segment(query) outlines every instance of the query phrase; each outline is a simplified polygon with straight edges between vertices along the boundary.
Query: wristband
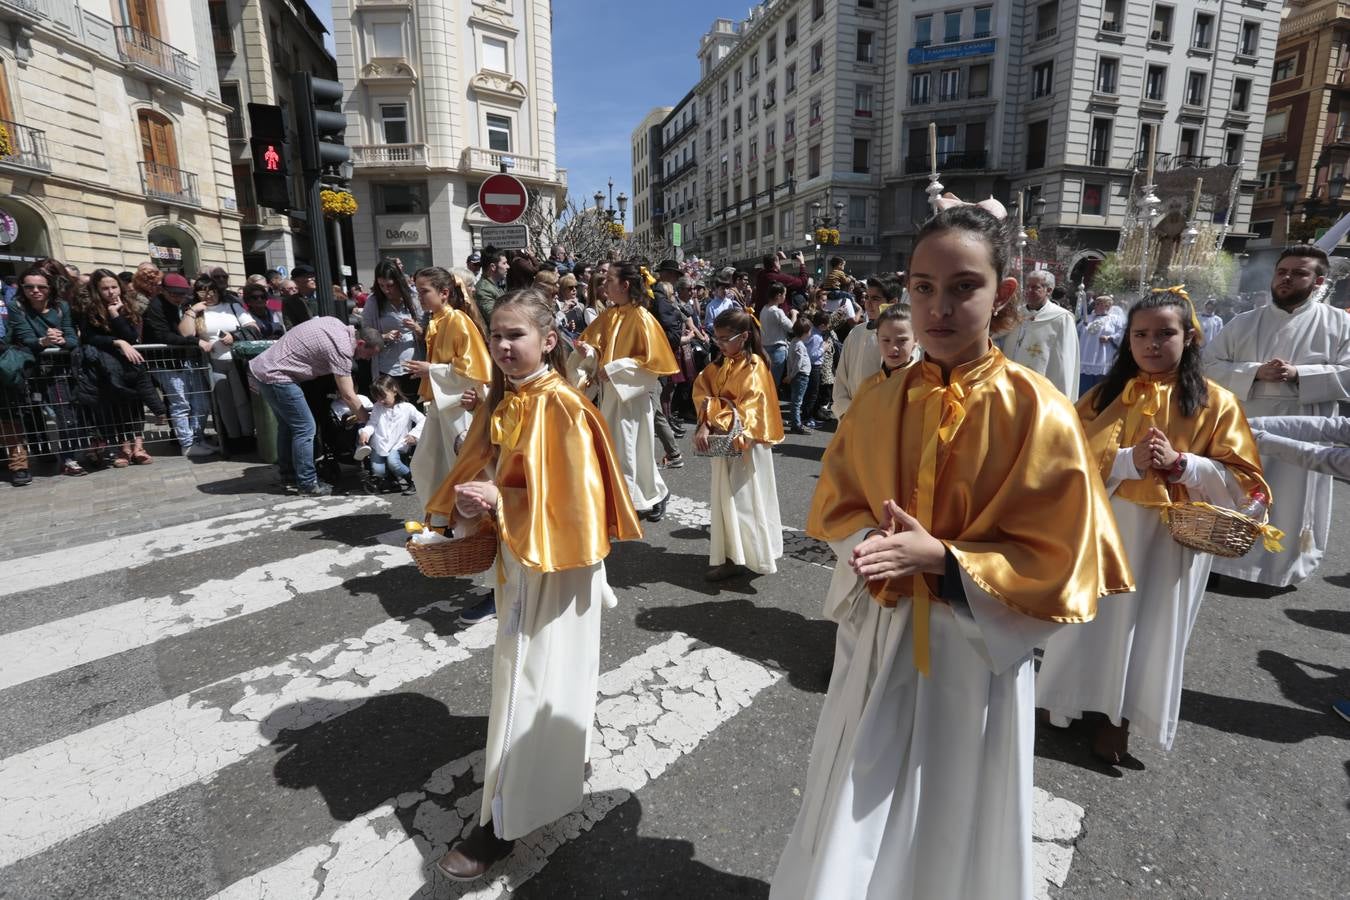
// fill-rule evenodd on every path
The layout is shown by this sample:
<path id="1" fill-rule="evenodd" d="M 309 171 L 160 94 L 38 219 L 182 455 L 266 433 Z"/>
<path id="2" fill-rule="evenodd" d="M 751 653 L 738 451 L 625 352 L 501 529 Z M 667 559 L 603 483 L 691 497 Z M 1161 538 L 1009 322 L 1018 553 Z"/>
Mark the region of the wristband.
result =
<path id="1" fill-rule="evenodd" d="M 1179 481 L 1183 476 L 1187 467 L 1187 456 L 1183 453 L 1178 453 L 1178 458 L 1169 469 L 1167 475 L 1168 480 L 1172 482 Z"/>

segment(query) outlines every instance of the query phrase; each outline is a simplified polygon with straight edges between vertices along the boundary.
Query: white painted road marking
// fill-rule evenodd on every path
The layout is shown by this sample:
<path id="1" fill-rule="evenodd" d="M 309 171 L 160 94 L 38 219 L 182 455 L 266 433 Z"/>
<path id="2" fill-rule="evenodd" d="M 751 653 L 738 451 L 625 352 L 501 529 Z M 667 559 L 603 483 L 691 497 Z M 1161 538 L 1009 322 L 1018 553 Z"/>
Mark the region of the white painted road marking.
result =
<path id="1" fill-rule="evenodd" d="M 354 497 L 323 501 L 304 499 L 280 503 L 267 510 L 252 510 L 92 543 L 73 548 L 53 551 L 5 562 L 6 576 L 0 584 L 1 597 L 196 552 L 272 531 L 286 530 L 305 523 L 341 517 L 383 503 L 380 497 Z"/>

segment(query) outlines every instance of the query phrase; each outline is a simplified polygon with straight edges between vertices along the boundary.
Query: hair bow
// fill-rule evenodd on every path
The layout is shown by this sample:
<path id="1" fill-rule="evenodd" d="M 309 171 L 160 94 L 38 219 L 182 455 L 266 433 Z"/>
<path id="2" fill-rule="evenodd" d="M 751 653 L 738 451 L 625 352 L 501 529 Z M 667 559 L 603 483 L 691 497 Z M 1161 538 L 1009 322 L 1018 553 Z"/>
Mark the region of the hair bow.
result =
<path id="1" fill-rule="evenodd" d="M 937 199 L 936 204 L 938 211 L 942 211 L 959 206 L 976 206 L 988 212 L 1001 221 L 1006 220 L 1007 210 L 1004 205 L 992 196 L 977 203 L 971 203 L 960 199 L 950 192 L 947 192 Z"/>
<path id="2" fill-rule="evenodd" d="M 1197 347 L 1202 345 L 1204 340 L 1204 332 L 1201 326 L 1192 300 L 1183 285 L 1175 285 L 1170 287 L 1152 289 L 1153 294 L 1171 293 L 1184 300 L 1189 311 L 1191 329 L 1192 327 Z"/>

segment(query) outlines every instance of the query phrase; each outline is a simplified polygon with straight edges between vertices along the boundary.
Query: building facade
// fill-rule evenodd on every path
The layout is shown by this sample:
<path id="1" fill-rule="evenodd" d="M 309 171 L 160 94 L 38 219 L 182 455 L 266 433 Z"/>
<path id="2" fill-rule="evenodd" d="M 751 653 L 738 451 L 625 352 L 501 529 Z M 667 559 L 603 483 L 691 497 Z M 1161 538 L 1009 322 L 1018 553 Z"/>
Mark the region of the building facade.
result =
<path id="1" fill-rule="evenodd" d="M 699 245 L 699 209 L 702 204 L 699 189 L 698 141 L 699 125 L 697 97 L 692 90 L 674 106 L 661 124 L 662 153 L 659 160 L 660 182 L 659 189 L 662 199 L 659 220 L 667 242 L 671 242 L 673 234 L 672 226 L 678 223 L 681 235 L 681 248 Z"/>
<path id="2" fill-rule="evenodd" d="M 650 110 L 631 134 L 632 174 L 632 233 L 635 239 L 648 238 L 662 231 L 662 197 L 659 192 L 662 167 L 662 124 L 672 110 L 671 106 L 659 106 Z"/>
<path id="3" fill-rule="evenodd" d="M 231 109 L 221 102 L 207 1 L 201 0 L 14 0 L 0 3 L 0 115 L 10 152 L 0 159 L 0 274 L 13 274 L 37 258 L 50 255 L 82 268 L 132 269 L 149 258 L 166 270 L 195 275 L 204 268 L 223 266 L 233 274 L 242 272 L 238 201 L 232 176 L 226 119 Z"/>
<path id="4" fill-rule="evenodd" d="M 408 272 L 427 264 L 460 265 L 478 244 L 478 229 L 491 223 L 477 205 L 478 188 L 486 177 L 505 169 L 525 183 L 535 204 L 551 219 L 566 198 L 566 171 L 557 167 L 552 71 L 551 6 L 549 0 L 336 0 L 333 4 L 335 46 L 340 80 L 348 87 L 345 104 L 354 169 L 352 188 L 360 208 L 353 221 L 357 278 L 369 284 L 378 259 L 398 256 Z"/>
<path id="5" fill-rule="evenodd" d="M 305 224 L 256 204 L 252 182 L 248 102 L 281 106 L 289 128 L 293 126 L 291 74 L 302 70 L 324 79 L 337 79 L 336 62 L 324 47 L 325 27 L 305 0 L 209 0 L 208 4 L 221 100 L 230 108 L 227 118 L 232 176 L 239 209 L 245 271 L 251 275 L 313 259 L 315 253 Z M 292 133 L 288 148 L 290 172 L 300 172 L 298 137 Z M 293 179 L 293 207 L 303 210 L 305 203 L 298 190 L 299 179 Z"/>

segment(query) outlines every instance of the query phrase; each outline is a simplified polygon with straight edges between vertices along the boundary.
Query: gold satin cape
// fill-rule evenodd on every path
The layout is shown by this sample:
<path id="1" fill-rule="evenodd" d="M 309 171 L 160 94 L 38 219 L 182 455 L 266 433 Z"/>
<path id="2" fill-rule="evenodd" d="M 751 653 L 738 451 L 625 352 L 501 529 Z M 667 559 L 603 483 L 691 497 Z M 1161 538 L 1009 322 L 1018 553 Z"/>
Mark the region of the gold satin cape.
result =
<path id="1" fill-rule="evenodd" d="M 861 395 L 863 391 L 871 387 L 885 382 L 891 377 L 897 375 L 914 364 L 911 362 L 888 372 L 883 362 L 882 368 L 862 381 L 857 389 L 854 393 L 855 398 Z"/>
<path id="2" fill-rule="evenodd" d="M 712 430 L 725 434 L 731 430 L 734 421 L 733 410 L 740 416 L 743 434 L 733 442 L 738 450 L 744 450 L 753 443 L 776 444 L 784 440 L 784 431 L 776 392 L 769 367 L 757 353 L 742 352 L 734 358 L 708 365 L 698 376 L 693 387 L 693 400 L 701 423 L 707 423 Z"/>
<path id="3" fill-rule="evenodd" d="M 484 478 L 486 467 L 496 458 L 494 482 L 500 494 L 497 521 L 499 536 L 524 567 L 545 573 L 590 566 L 607 557 L 611 540 L 637 540 L 643 535 L 615 454 L 609 430 L 599 412 L 559 375 L 551 370 L 506 393 L 492 415 L 476 415 L 455 465 L 428 504 L 427 513 L 454 517 L 456 485 Z"/>
<path id="4" fill-rule="evenodd" d="M 857 396 L 825 454 L 806 531 L 814 537 L 831 542 L 880 525 L 885 501 L 893 498 L 951 551 L 962 568 L 981 589 L 1014 611 L 1041 620 L 1075 624 L 1093 619 L 1100 596 L 1133 590 L 1132 578 L 1103 486 L 1072 405 L 1049 382 L 1008 361 L 993 345 L 980 359 L 954 369 L 945 383 L 939 366 L 924 359 Z M 914 597 L 915 665 L 928 673 L 927 612 L 933 586 L 927 576 L 868 583 L 871 594 L 882 606 L 893 607 L 903 597 Z"/>
<path id="5" fill-rule="evenodd" d="M 604 367 L 617 360 L 632 358 L 639 367 L 659 376 L 667 376 L 678 372 L 678 367 L 670 343 L 655 317 L 645 309 L 633 302 L 622 306 L 606 308 L 581 334 L 577 339 L 596 349 L 599 367 Z"/>
<path id="6" fill-rule="evenodd" d="M 1104 481 L 1109 476 L 1118 450 L 1135 446 L 1153 426 L 1162 431 L 1176 451 L 1206 457 L 1225 465 L 1246 494 L 1259 490 L 1271 501 L 1271 490 L 1264 478 L 1257 447 L 1240 404 L 1231 392 L 1212 381 L 1207 381 L 1209 403 L 1189 419 L 1183 415 L 1179 404 L 1175 373 L 1152 375 L 1141 372 L 1127 383 L 1121 394 L 1099 414 L 1094 407 L 1101 385 L 1095 386 L 1078 401 L 1077 408 L 1095 461 Z M 1163 506 L 1170 501 L 1183 502 L 1190 499 L 1184 485 L 1168 485 L 1163 472 L 1149 470 L 1142 479 L 1121 481 L 1114 495 L 1142 506 Z"/>
<path id="7" fill-rule="evenodd" d="M 491 360 L 483 336 L 470 318 L 462 312 L 447 305 L 430 317 L 425 333 L 428 362 L 432 364 L 450 364 L 457 374 L 480 384 L 490 384 L 492 380 Z M 421 379 L 418 394 L 425 401 L 433 400 L 430 377 Z"/>

